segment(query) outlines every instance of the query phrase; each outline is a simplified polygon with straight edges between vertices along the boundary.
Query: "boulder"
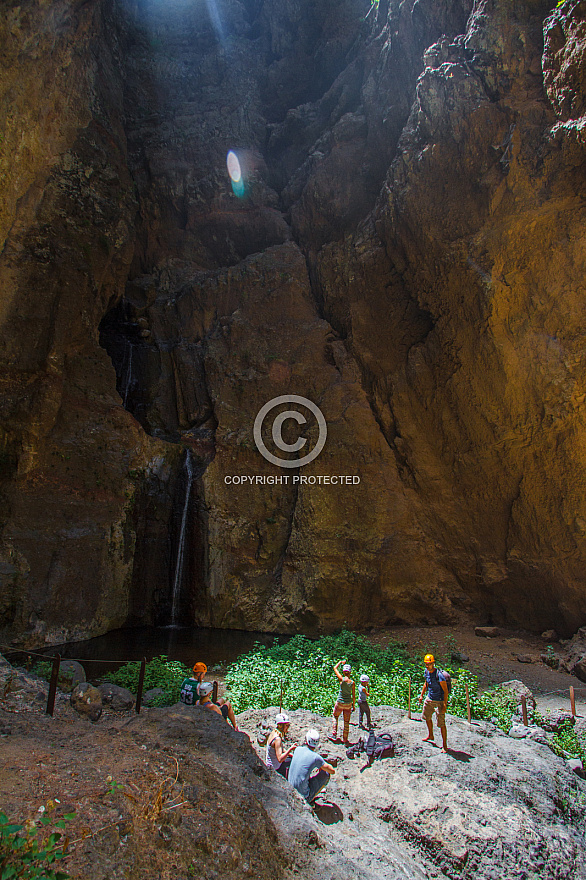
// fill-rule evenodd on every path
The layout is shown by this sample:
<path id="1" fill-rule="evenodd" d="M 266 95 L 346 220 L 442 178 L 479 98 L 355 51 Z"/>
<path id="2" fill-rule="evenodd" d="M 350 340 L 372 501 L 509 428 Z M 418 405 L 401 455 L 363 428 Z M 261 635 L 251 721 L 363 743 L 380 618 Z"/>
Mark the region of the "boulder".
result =
<path id="1" fill-rule="evenodd" d="M 515 739 L 529 739 L 544 745 L 548 745 L 548 741 L 543 728 L 533 725 L 526 726 L 522 723 L 514 722 L 508 732 L 509 736 Z"/>
<path id="2" fill-rule="evenodd" d="M 586 683 L 586 654 L 572 666 L 571 670 L 574 675 L 582 681 Z"/>
<path id="3" fill-rule="evenodd" d="M 575 722 L 575 718 L 568 712 L 561 710 L 557 710 L 552 712 L 548 712 L 544 717 L 542 721 L 542 726 L 545 731 L 552 732 L 559 732 L 563 727 L 569 723 L 573 725 Z"/>
<path id="4" fill-rule="evenodd" d="M 134 705 L 135 698 L 131 691 L 125 688 L 112 683 L 102 683 L 97 688 L 101 695 L 103 704 L 109 706 L 114 710 L 121 711 L 132 709 Z"/>
<path id="5" fill-rule="evenodd" d="M 162 688 L 156 687 L 143 692 L 142 702 L 146 705 L 150 705 L 154 700 L 164 692 Z"/>
<path id="6" fill-rule="evenodd" d="M 556 655 L 548 653 L 542 653 L 540 657 L 541 662 L 546 665 L 553 669 L 558 669 L 560 666 L 560 658 Z"/>
<path id="7" fill-rule="evenodd" d="M 452 662 L 461 664 L 469 661 L 469 656 L 465 654 L 458 651 L 453 651 L 451 654 L 451 658 Z"/>
<path id="8" fill-rule="evenodd" d="M 74 660 L 66 660 L 61 661 L 59 669 L 58 684 L 59 688 L 64 691 L 70 693 L 78 684 L 86 681 L 86 676 L 84 668 L 80 663 Z"/>
<path id="9" fill-rule="evenodd" d="M 502 632 L 500 628 L 495 626 L 476 626 L 474 630 L 475 635 L 480 637 L 491 638 L 497 637 L 502 635 Z"/>
<path id="10" fill-rule="evenodd" d="M 541 634 L 541 638 L 545 641 L 550 642 L 558 641 L 558 636 L 556 630 L 550 629 L 545 631 Z"/>
<path id="11" fill-rule="evenodd" d="M 567 767 L 574 773 L 583 779 L 586 779 L 586 772 L 584 769 L 581 759 L 577 758 L 571 758 L 566 761 Z"/>
<path id="12" fill-rule="evenodd" d="M 521 663 L 532 663 L 533 661 L 532 657 L 530 655 L 524 654 L 518 654 L 517 657 L 517 661 Z"/>
<path id="13" fill-rule="evenodd" d="M 570 670 L 573 671 L 575 666 L 586 659 L 586 627 L 581 627 L 571 639 L 564 642 L 564 647 L 567 655 L 566 662 Z"/>
<path id="14" fill-rule="evenodd" d="M 102 697 L 99 690 L 87 682 L 83 682 L 75 686 L 71 694 L 70 701 L 74 709 L 81 715 L 88 717 L 92 722 L 96 722 L 100 717 L 102 713 Z"/>
<path id="15" fill-rule="evenodd" d="M 526 700 L 527 710 L 529 712 L 535 711 L 536 705 L 535 699 L 531 691 L 524 683 L 519 680 L 511 680 L 506 682 L 501 683 L 498 687 L 515 695 L 517 702 L 517 713 L 520 714 L 521 710 L 521 698 L 524 696 Z"/>

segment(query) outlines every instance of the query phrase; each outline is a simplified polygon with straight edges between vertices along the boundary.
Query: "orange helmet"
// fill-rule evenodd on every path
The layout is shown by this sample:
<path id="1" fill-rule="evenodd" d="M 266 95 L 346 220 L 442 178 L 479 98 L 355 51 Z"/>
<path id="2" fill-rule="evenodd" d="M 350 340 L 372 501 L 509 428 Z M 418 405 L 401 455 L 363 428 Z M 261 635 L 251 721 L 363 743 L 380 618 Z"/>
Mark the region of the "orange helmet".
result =
<path id="1" fill-rule="evenodd" d="M 207 671 L 207 667 L 205 663 L 201 662 L 197 662 L 193 667 L 193 672 L 197 675 L 201 676 L 205 675 Z"/>
<path id="2" fill-rule="evenodd" d="M 434 663 L 435 659 L 433 654 L 426 654 L 424 658 L 424 663 Z"/>

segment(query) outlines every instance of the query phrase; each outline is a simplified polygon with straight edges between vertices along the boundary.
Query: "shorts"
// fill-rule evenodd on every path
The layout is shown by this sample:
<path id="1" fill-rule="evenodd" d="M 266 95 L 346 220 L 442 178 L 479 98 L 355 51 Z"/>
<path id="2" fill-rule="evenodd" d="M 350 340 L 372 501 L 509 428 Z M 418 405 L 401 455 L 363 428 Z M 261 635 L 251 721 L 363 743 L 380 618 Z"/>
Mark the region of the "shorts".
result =
<path id="1" fill-rule="evenodd" d="M 432 700 L 426 697 L 423 705 L 422 714 L 422 718 L 427 721 L 432 719 L 434 711 L 437 715 L 436 725 L 441 729 L 446 727 L 445 717 L 446 713 L 445 704 L 443 700 L 440 701 Z"/>

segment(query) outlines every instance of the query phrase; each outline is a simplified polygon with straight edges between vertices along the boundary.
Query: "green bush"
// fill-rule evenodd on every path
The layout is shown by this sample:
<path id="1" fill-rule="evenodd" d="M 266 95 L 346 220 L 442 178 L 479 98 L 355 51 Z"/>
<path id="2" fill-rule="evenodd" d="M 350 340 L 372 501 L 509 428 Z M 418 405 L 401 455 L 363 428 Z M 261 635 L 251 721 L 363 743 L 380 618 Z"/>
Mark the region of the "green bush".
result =
<path id="1" fill-rule="evenodd" d="M 483 693 L 478 699 L 477 707 L 478 717 L 487 719 L 506 732 L 510 729 L 518 702 L 517 696 L 511 691 L 498 686 Z M 530 710 L 528 706 L 528 714 L 530 714 Z"/>
<path id="2" fill-rule="evenodd" d="M 410 678 L 412 707 L 414 711 L 418 708 L 417 700 L 423 684 L 423 666 L 421 661 L 411 658 L 402 644 L 390 643 L 387 649 L 373 645 L 364 637 L 345 630 L 339 634 L 326 636 L 313 641 L 297 635 L 285 644 L 268 648 L 259 644 L 251 651 L 229 666 L 226 677 L 232 703 L 237 712 L 250 708 L 265 708 L 280 704 L 282 687 L 282 706 L 289 710 L 304 708 L 326 716 L 330 714 L 339 690 L 339 684 L 333 672 L 334 665 L 339 659 L 352 664 L 352 676 L 357 683 L 361 673 L 370 677 L 370 705 L 389 705 L 407 709 Z M 469 671 L 439 664 L 450 672 L 453 684 L 450 700 L 450 713 L 466 717 L 465 683 L 469 686 L 472 711 L 478 711 L 477 678 Z"/>
<path id="3" fill-rule="evenodd" d="M 42 837 L 43 828 L 38 828 L 32 823 L 26 824 L 11 824 L 4 813 L 0 811 L 0 880 L 67 880 L 70 874 L 54 870 L 54 863 L 65 856 L 66 844 L 61 843 L 61 832 L 53 830 L 46 838 Z M 54 822 L 46 814 L 40 821 L 42 826 L 51 825 L 55 828 L 64 829 L 67 820 L 73 819 L 73 814 L 69 814 Z"/>
<path id="4" fill-rule="evenodd" d="M 181 684 L 185 677 L 191 676 L 192 671 L 179 661 L 170 660 L 166 655 L 160 655 L 147 663 L 145 668 L 144 691 L 154 688 L 161 688 L 163 693 L 154 699 L 151 704 L 155 706 L 165 706 L 174 704 L 179 700 Z M 125 664 L 116 671 L 106 675 L 104 679 L 125 688 L 136 694 L 137 692 L 141 662 L 137 661 Z"/>
<path id="5" fill-rule="evenodd" d="M 553 740 L 550 746 L 553 751 L 562 757 L 567 757 L 569 756 L 581 759 L 583 766 L 586 766 L 586 737 L 577 734 L 571 722 L 569 721 L 562 725 L 561 729 L 554 733 Z"/>
<path id="6" fill-rule="evenodd" d="M 53 662 L 41 661 L 34 664 L 31 671 L 38 676 L 46 681 L 50 681 L 53 666 Z"/>

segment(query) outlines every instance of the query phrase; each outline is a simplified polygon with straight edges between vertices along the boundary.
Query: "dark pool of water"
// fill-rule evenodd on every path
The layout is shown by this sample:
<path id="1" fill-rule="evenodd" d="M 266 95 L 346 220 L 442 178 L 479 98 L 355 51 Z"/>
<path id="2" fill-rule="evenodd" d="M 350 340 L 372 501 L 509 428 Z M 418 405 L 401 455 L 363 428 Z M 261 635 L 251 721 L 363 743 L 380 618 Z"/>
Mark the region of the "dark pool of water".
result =
<path id="1" fill-rule="evenodd" d="M 291 637 L 265 633 L 203 628 L 165 628 L 146 627 L 114 630 L 102 636 L 88 640 L 68 643 L 51 647 L 45 652 L 48 657 L 59 653 L 62 658 L 82 660 L 88 680 L 95 679 L 129 661 L 140 660 L 144 657 L 148 660 L 162 654 L 174 660 L 178 660 L 190 667 L 197 661 L 204 661 L 210 669 L 214 666 L 223 666 L 252 649 L 256 641 L 269 647 L 278 639 L 281 643 Z"/>

